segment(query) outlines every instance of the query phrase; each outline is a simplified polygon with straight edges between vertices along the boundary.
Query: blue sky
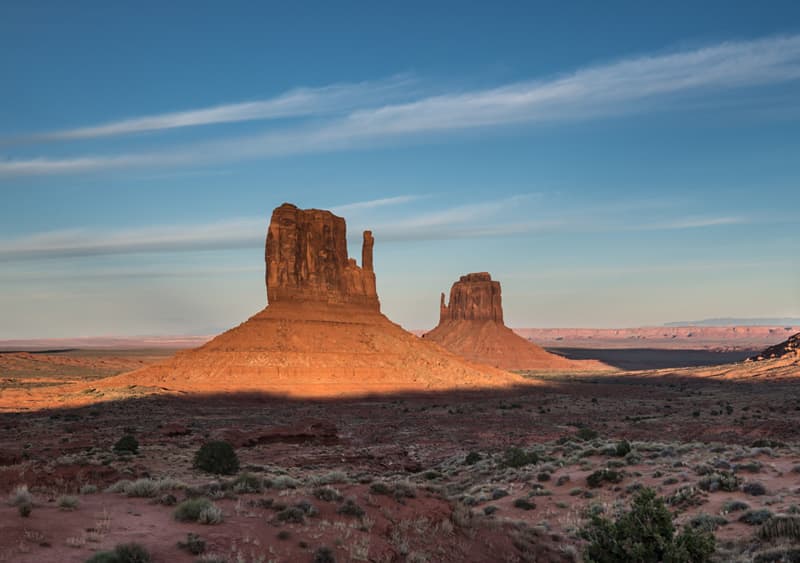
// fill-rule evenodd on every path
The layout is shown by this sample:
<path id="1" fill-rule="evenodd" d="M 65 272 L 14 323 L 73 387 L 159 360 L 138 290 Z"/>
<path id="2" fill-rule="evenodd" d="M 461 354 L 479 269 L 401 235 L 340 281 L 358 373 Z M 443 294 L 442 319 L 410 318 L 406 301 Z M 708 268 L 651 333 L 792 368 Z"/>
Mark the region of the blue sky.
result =
<path id="1" fill-rule="evenodd" d="M 800 189 L 800 6 L 795 2 L 401 2 L 276 3 L 236 2 L 19 2 L 0 6 L 0 338 L 210 333 L 236 324 L 264 306 L 263 241 L 271 209 L 287 200 L 304 207 L 332 208 L 347 218 L 354 257 L 361 229 L 371 228 L 376 235 L 375 263 L 384 313 L 410 329 L 435 325 L 439 294 L 464 272 L 489 270 L 503 285 L 506 320 L 512 326 L 636 326 L 707 317 L 800 316 Z"/>

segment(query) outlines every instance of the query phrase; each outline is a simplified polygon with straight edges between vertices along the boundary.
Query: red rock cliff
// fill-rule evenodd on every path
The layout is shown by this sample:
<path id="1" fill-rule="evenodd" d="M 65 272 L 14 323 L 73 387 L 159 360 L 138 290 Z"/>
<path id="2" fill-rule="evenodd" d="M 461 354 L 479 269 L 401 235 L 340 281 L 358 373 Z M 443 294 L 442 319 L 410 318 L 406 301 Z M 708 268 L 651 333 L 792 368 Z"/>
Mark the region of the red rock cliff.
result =
<path id="1" fill-rule="evenodd" d="M 472 273 L 460 277 L 459 281 L 454 283 L 451 288 L 449 305 L 445 305 L 445 294 L 441 293 L 440 312 L 440 324 L 450 320 L 489 320 L 503 324 L 503 318 L 500 282 L 492 280 L 490 274 L 486 272 Z"/>
<path id="2" fill-rule="evenodd" d="M 267 235 L 265 252 L 267 293 L 269 303 L 314 301 L 335 304 L 353 304 L 376 310 L 380 308 L 376 290 L 376 283 L 372 263 L 372 251 L 374 240 L 370 231 L 365 231 L 362 253 L 363 268 L 358 266 L 355 260 L 348 257 L 345 220 L 328 211 L 315 209 L 302 210 L 291 204 L 285 203 L 273 211 Z"/>

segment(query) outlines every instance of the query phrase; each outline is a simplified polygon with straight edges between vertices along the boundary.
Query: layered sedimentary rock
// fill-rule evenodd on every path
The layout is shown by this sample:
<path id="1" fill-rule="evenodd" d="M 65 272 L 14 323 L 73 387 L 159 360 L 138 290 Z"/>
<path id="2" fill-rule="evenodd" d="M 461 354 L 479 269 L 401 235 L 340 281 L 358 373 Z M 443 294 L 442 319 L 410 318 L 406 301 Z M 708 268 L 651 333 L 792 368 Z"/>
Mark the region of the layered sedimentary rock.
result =
<path id="1" fill-rule="evenodd" d="M 364 232 L 361 268 L 347 254 L 345 220 L 328 211 L 299 209 L 293 205 L 285 204 L 275 209 L 269 227 L 265 250 L 268 306 L 242 324 L 218 336 L 199 348 L 182 352 L 165 362 L 96 383 L 93 387 L 116 388 L 128 385 L 155 387 L 168 391 L 208 392 L 254 390 L 302 397 L 354 395 L 385 392 L 515 385 L 525 383 L 522 379 L 510 373 L 471 363 L 402 329 L 380 313 L 372 257 L 374 239 L 369 231 Z"/>
<path id="2" fill-rule="evenodd" d="M 774 346 L 769 347 L 759 354 L 748 359 L 748 361 L 761 361 L 775 359 L 789 359 L 800 363 L 800 333 L 792 336 L 785 341 Z"/>
<path id="3" fill-rule="evenodd" d="M 491 279 L 490 273 L 485 272 L 468 274 L 460 278 L 451 288 L 449 305 L 445 305 L 445 294 L 441 293 L 440 310 L 440 323 L 451 321 L 467 320 L 503 322 L 503 316 L 500 283 Z"/>
<path id="4" fill-rule="evenodd" d="M 270 304 L 286 301 L 360 305 L 379 310 L 372 256 L 374 241 L 370 231 L 365 231 L 362 254 L 362 267 L 357 266 L 356 261 L 348 257 L 345 219 L 325 210 L 302 210 L 291 204 L 285 203 L 274 210 L 265 245 L 266 279 L 268 298 Z"/>
<path id="5" fill-rule="evenodd" d="M 437 327 L 424 335 L 425 340 L 433 341 L 452 352 L 472 361 L 508 370 L 591 370 L 610 369 L 606 365 L 596 361 L 574 361 L 548 352 L 519 336 L 504 325 L 500 282 L 491 279 L 489 272 L 465 274 L 451 287 L 449 304 L 445 304 L 445 294 L 441 293 L 440 308 L 440 321 Z"/>

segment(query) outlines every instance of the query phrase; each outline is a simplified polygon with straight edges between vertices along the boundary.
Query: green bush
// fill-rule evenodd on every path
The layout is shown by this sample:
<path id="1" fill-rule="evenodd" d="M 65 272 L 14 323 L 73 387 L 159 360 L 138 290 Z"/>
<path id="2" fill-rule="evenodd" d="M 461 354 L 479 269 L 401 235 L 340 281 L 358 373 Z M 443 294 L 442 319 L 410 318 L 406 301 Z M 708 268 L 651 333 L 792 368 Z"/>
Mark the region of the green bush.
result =
<path id="1" fill-rule="evenodd" d="M 669 562 L 674 563 L 708 563 L 715 549 L 715 541 L 713 535 L 707 532 L 686 528 L 680 534 L 676 535 L 671 515 L 662 499 L 657 497 L 655 491 L 646 488 L 639 492 L 633 499 L 630 511 L 623 513 L 615 522 L 598 515 L 592 516 L 590 525 L 581 531 L 581 536 L 590 542 L 585 551 L 585 560 L 589 563 L 616 563 L 622 561 L 633 561 L 645 563 Z"/>
<path id="2" fill-rule="evenodd" d="M 749 525 L 759 525 L 763 524 L 773 517 L 773 513 L 767 509 L 759 509 L 757 510 L 750 510 L 743 514 L 739 519 L 739 521 Z"/>
<path id="3" fill-rule="evenodd" d="M 598 436 L 597 432 L 587 427 L 581 427 L 576 431 L 575 436 L 578 439 L 584 441 L 588 441 L 596 439 Z"/>
<path id="4" fill-rule="evenodd" d="M 617 444 L 615 449 L 615 453 L 617 457 L 624 457 L 631 452 L 632 448 L 630 444 L 627 440 L 623 440 Z"/>
<path id="5" fill-rule="evenodd" d="M 518 447 L 512 447 L 507 449 L 501 463 L 502 467 L 519 468 L 528 465 L 537 463 L 539 460 L 538 455 L 534 452 L 526 452 L 522 449 Z"/>
<path id="6" fill-rule="evenodd" d="M 132 435 L 128 434 L 125 435 L 116 442 L 113 447 L 113 450 L 118 453 L 129 453 L 134 454 L 138 453 L 139 445 L 138 440 Z"/>
<path id="7" fill-rule="evenodd" d="M 699 481 L 697 486 L 704 491 L 713 492 L 719 491 L 734 492 L 738 490 L 741 480 L 736 476 L 728 472 L 723 471 L 713 473 L 704 477 Z"/>
<path id="8" fill-rule="evenodd" d="M 618 483 L 622 481 L 623 477 L 622 473 L 609 469 L 601 469 L 587 476 L 587 485 L 592 488 L 600 487 L 605 482 L 614 483 Z"/>
<path id="9" fill-rule="evenodd" d="M 18 504 L 18 512 L 21 517 L 25 517 L 25 518 L 29 517 L 32 511 L 32 505 L 33 504 L 29 503 Z"/>
<path id="10" fill-rule="evenodd" d="M 535 509 L 536 507 L 535 503 L 530 502 L 528 499 L 523 498 L 519 498 L 514 501 L 513 506 L 526 511 Z"/>
<path id="11" fill-rule="evenodd" d="M 354 499 L 348 497 L 343 504 L 338 507 L 337 513 L 350 516 L 360 517 L 364 515 L 365 511 L 356 503 Z"/>
<path id="12" fill-rule="evenodd" d="M 464 463 L 467 465 L 472 465 L 476 463 L 482 459 L 481 455 L 478 453 L 473 451 L 473 452 L 468 453 L 465 459 Z"/>
<path id="13" fill-rule="evenodd" d="M 135 543 L 130 543 L 126 544 L 121 544 L 116 546 L 113 551 L 99 552 L 93 555 L 86 563 L 148 563 L 152 560 L 150 555 L 145 548 Z"/>
<path id="14" fill-rule="evenodd" d="M 231 444 L 224 441 L 212 441 L 203 444 L 196 454 L 194 460 L 194 467 L 210 473 L 228 475 L 236 473 L 239 469 L 239 460 Z"/>
<path id="15" fill-rule="evenodd" d="M 180 503 L 175 509 L 173 514 L 175 519 L 182 522 L 197 522 L 202 512 L 215 506 L 209 499 L 201 497 L 186 500 Z"/>

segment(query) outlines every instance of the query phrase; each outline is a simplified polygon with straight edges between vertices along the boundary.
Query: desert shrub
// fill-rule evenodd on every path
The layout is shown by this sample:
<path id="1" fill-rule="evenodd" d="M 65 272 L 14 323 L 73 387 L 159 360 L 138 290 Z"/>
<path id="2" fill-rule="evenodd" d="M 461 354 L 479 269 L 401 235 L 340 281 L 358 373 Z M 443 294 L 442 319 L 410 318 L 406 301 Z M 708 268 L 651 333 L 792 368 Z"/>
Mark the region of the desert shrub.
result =
<path id="1" fill-rule="evenodd" d="M 753 559 L 753 563 L 800 563 L 800 548 L 796 547 L 778 547 L 756 553 Z"/>
<path id="2" fill-rule="evenodd" d="M 630 444 L 627 440 L 623 440 L 617 444 L 615 450 L 615 455 L 618 457 L 624 457 L 631 452 L 632 449 Z"/>
<path id="3" fill-rule="evenodd" d="M 535 503 L 531 502 L 527 499 L 523 498 L 519 498 L 514 501 L 513 506 L 526 511 L 535 509 L 536 507 Z"/>
<path id="4" fill-rule="evenodd" d="M 518 447 L 512 447 L 507 449 L 501 462 L 501 466 L 509 468 L 519 468 L 528 465 L 537 463 L 539 461 L 538 456 L 535 452 L 526 452 L 522 449 Z"/>
<path id="5" fill-rule="evenodd" d="M 403 499 L 416 497 L 416 487 L 412 483 L 405 481 L 399 481 L 393 484 L 392 493 L 395 499 L 402 502 Z"/>
<path id="6" fill-rule="evenodd" d="M 303 511 L 306 515 L 312 517 L 318 515 L 319 511 L 313 504 L 306 500 L 303 500 L 293 505 Z"/>
<path id="7" fill-rule="evenodd" d="M 698 482 L 698 487 L 704 491 L 713 492 L 719 491 L 734 492 L 738 490 L 741 480 L 736 476 L 728 472 L 722 471 L 707 475 Z"/>
<path id="8" fill-rule="evenodd" d="M 757 461 L 751 461 L 749 462 L 735 465 L 735 471 L 740 472 L 759 473 L 762 468 L 762 464 Z"/>
<path id="9" fill-rule="evenodd" d="M 180 541 L 178 543 L 178 547 L 185 550 L 194 555 L 199 555 L 205 552 L 206 547 L 206 543 L 199 535 L 192 533 L 188 533 L 186 542 Z"/>
<path id="10" fill-rule="evenodd" d="M 727 513 L 740 511 L 747 510 L 751 507 L 746 503 L 739 500 L 728 500 L 723 505 L 723 511 Z"/>
<path id="11" fill-rule="evenodd" d="M 113 450 L 118 453 L 127 453 L 134 454 L 138 453 L 139 445 L 138 441 L 134 436 L 130 434 L 126 434 L 115 443 L 113 447 Z"/>
<path id="12" fill-rule="evenodd" d="M 494 489 L 491 496 L 493 500 L 498 500 L 505 497 L 509 494 L 507 490 L 503 489 Z"/>
<path id="13" fill-rule="evenodd" d="M 65 510 L 75 510 L 78 506 L 79 503 L 77 497 L 69 495 L 61 495 L 57 500 L 57 505 L 60 509 Z"/>
<path id="14" fill-rule="evenodd" d="M 690 519 L 688 524 L 691 528 L 703 531 L 713 532 L 719 527 L 728 524 L 728 520 L 723 517 L 718 515 L 713 515 L 701 513 L 696 515 Z"/>
<path id="15" fill-rule="evenodd" d="M 749 482 L 743 485 L 742 490 L 747 494 L 753 496 L 760 496 L 764 495 L 768 492 L 765 487 L 762 483 L 758 482 Z"/>
<path id="16" fill-rule="evenodd" d="M 126 544 L 121 544 L 116 546 L 113 551 L 98 552 L 85 562 L 87 563 L 148 563 L 152 560 L 148 551 L 143 547 L 135 543 L 130 543 Z"/>
<path id="17" fill-rule="evenodd" d="M 465 458 L 464 463 L 467 465 L 473 465 L 482 459 L 481 455 L 479 453 L 472 451 L 474 452 L 469 452 Z"/>
<path id="18" fill-rule="evenodd" d="M 587 485 L 592 488 L 600 487 L 604 482 L 615 483 L 621 482 L 623 477 L 621 473 L 610 469 L 603 469 L 594 472 L 587 477 Z"/>
<path id="19" fill-rule="evenodd" d="M 541 472 L 537 474 L 537 481 L 541 482 L 545 482 L 550 481 L 551 477 L 550 473 L 546 472 Z"/>
<path id="20" fill-rule="evenodd" d="M 350 516 L 360 517 L 364 515 L 365 511 L 356 503 L 354 499 L 348 497 L 343 504 L 338 507 L 337 513 Z"/>
<path id="21" fill-rule="evenodd" d="M 221 523 L 223 520 L 223 515 L 222 510 L 217 506 L 213 504 L 202 509 L 199 514 L 197 520 L 198 523 L 208 525 L 213 525 Z"/>
<path id="22" fill-rule="evenodd" d="M 32 511 L 32 504 L 28 503 L 22 503 L 17 506 L 19 515 L 25 518 L 29 517 Z"/>
<path id="23" fill-rule="evenodd" d="M 749 525 L 761 525 L 773 517 L 773 513 L 766 509 L 760 509 L 756 510 L 750 510 L 744 513 L 739 519 L 739 521 Z"/>
<path id="24" fill-rule="evenodd" d="M 576 431 L 575 436 L 578 439 L 584 441 L 588 441 L 596 439 L 599 435 L 597 432 L 587 427 L 581 427 Z"/>
<path id="25" fill-rule="evenodd" d="M 483 511 L 484 515 L 489 516 L 490 516 L 498 511 L 500 509 L 496 506 L 492 505 L 487 505 L 489 506 L 484 507 Z"/>
<path id="26" fill-rule="evenodd" d="M 590 524 L 580 532 L 581 536 L 590 542 L 585 551 L 585 561 L 597 563 L 615 563 L 621 561 L 631 561 L 650 562 L 669 561 L 675 563 L 708 563 L 715 548 L 715 541 L 712 534 L 687 528 L 676 536 L 672 518 L 662 499 L 658 498 L 652 489 L 643 489 L 634 497 L 630 510 L 621 515 L 615 522 L 597 515 L 592 516 Z"/>
<path id="27" fill-rule="evenodd" d="M 313 559 L 313 563 L 335 563 L 335 558 L 333 552 L 330 548 L 326 547 L 320 547 L 314 552 Z"/>
<path id="28" fill-rule="evenodd" d="M 280 530 L 276 536 L 278 540 L 287 540 L 291 538 L 291 534 L 292 533 L 287 530 Z"/>
<path id="29" fill-rule="evenodd" d="M 676 490 L 667 500 L 668 504 L 680 510 L 684 510 L 690 507 L 697 506 L 703 503 L 702 496 L 698 489 L 693 486 L 685 486 Z"/>
<path id="30" fill-rule="evenodd" d="M 374 494 L 383 495 L 387 495 L 391 494 L 391 489 L 386 483 L 382 482 L 375 482 L 370 485 L 370 491 Z"/>
<path id="31" fill-rule="evenodd" d="M 224 441 L 212 441 L 203 444 L 196 454 L 194 460 L 194 467 L 210 473 L 228 475 L 236 473 L 239 469 L 239 460 L 231 444 Z"/>
<path id="32" fill-rule="evenodd" d="M 344 471 L 340 471 L 331 471 L 322 475 L 318 475 L 311 478 L 311 484 L 316 486 L 332 484 L 343 483 L 348 482 L 348 475 Z"/>
<path id="33" fill-rule="evenodd" d="M 244 472 L 233 481 L 231 485 L 233 490 L 237 493 L 260 493 L 263 489 L 263 482 L 261 478 L 249 472 Z"/>
<path id="34" fill-rule="evenodd" d="M 560 476 L 559 476 L 557 480 L 556 481 L 556 486 L 562 486 L 567 483 L 571 480 L 569 475 L 565 474 Z"/>
<path id="35" fill-rule="evenodd" d="M 785 539 L 795 543 L 800 543 L 800 516 L 786 515 L 776 515 L 763 523 L 758 531 L 757 535 L 761 540 L 768 541 L 772 541 L 778 539 Z"/>
<path id="36" fill-rule="evenodd" d="M 332 487 L 325 486 L 314 488 L 313 494 L 315 498 L 328 502 L 332 502 L 341 500 L 342 496 L 340 492 L 336 489 Z M 388 494 L 388 487 L 387 489 L 387 493 L 382 494 Z"/>
<path id="37" fill-rule="evenodd" d="M 286 475 L 280 475 L 270 480 L 270 486 L 275 489 L 279 490 L 290 489 L 295 489 L 299 486 L 300 482 L 290 476 Z"/>
<path id="38" fill-rule="evenodd" d="M 90 484 L 86 484 L 80 487 L 79 493 L 82 495 L 94 494 L 98 492 L 98 488 L 96 485 Z"/>
<path id="39" fill-rule="evenodd" d="M 287 507 L 279 511 L 276 516 L 278 521 L 288 523 L 303 523 L 305 519 L 305 513 L 299 506 L 290 506 L 292 507 Z"/>
<path id="40" fill-rule="evenodd" d="M 12 506 L 19 506 L 25 504 L 33 504 L 33 498 L 27 486 L 28 485 L 18 485 L 9 495 L 8 503 Z"/>
<path id="41" fill-rule="evenodd" d="M 176 520 L 183 522 L 197 522 L 201 513 L 208 508 L 214 506 L 208 498 L 199 497 L 182 501 L 175 509 L 173 515 Z"/>

